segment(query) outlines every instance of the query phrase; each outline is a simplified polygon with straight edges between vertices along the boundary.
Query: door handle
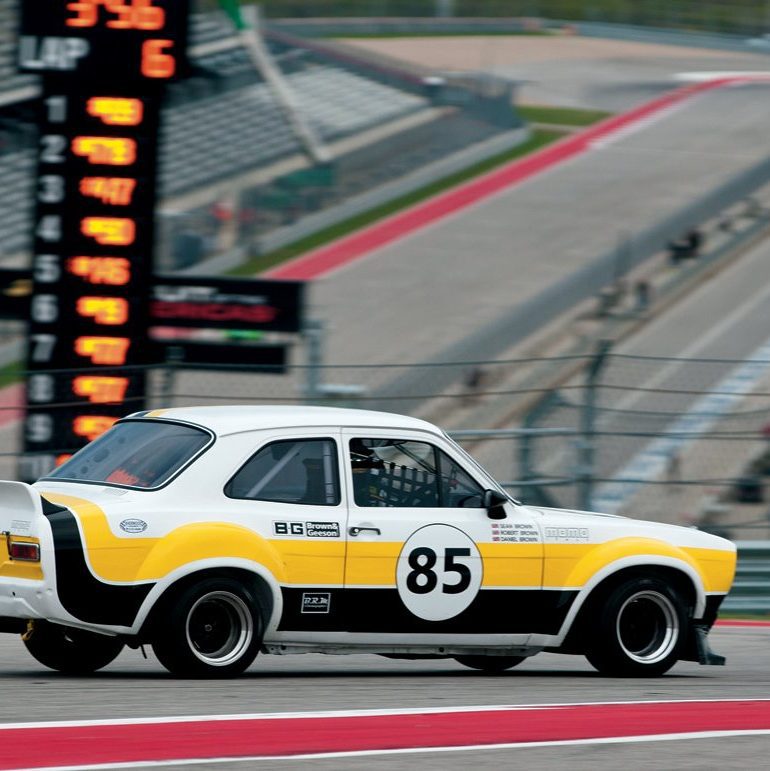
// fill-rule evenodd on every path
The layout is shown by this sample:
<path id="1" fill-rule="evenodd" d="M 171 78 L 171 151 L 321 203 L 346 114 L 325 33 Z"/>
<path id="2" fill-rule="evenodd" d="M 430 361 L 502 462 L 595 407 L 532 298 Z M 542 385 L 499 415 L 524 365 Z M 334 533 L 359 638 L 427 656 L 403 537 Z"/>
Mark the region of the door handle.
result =
<path id="1" fill-rule="evenodd" d="M 376 527 L 350 527 L 348 533 L 352 536 L 357 536 L 361 533 L 367 531 L 372 532 L 377 535 L 381 535 L 381 530 Z"/>

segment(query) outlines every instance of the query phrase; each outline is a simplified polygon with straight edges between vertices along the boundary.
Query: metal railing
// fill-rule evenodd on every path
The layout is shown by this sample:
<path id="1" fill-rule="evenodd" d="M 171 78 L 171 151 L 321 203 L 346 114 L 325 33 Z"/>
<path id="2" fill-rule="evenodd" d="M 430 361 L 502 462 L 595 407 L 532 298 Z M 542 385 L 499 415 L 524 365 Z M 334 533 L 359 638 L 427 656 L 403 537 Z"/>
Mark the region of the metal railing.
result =
<path id="1" fill-rule="evenodd" d="M 770 541 L 738 541 L 737 545 L 738 549 L 738 562 L 735 580 L 733 587 L 722 607 L 723 612 L 753 614 L 759 614 L 770 613 Z"/>

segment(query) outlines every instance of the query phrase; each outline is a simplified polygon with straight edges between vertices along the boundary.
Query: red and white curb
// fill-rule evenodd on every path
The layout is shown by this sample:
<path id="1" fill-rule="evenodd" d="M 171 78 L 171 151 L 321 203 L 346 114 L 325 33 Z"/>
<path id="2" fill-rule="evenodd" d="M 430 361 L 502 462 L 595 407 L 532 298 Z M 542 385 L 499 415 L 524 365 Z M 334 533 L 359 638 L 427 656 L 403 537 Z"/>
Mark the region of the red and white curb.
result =
<path id="1" fill-rule="evenodd" d="M 19 769 L 104 769 L 272 759 L 364 756 L 397 753 L 465 751 L 553 746 L 567 744 L 636 742 L 770 734 L 770 700 L 703 700 L 494 706 L 435 709 L 386 710 L 183 717 L 0 725 L 0 770 Z"/>

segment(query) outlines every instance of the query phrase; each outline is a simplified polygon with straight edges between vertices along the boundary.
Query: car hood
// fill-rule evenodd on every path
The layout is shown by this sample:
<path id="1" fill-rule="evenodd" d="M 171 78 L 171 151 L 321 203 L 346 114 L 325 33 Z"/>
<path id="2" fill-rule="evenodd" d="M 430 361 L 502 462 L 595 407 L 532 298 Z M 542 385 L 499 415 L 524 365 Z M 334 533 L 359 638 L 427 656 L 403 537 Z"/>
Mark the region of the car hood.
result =
<path id="1" fill-rule="evenodd" d="M 735 551 L 735 544 L 724 538 L 694 528 L 647 520 L 635 519 L 623 516 L 584 511 L 543 507 L 536 507 L 535 511 L 541 512 L 545 520 L 544 524 L 560 527 L 577 527 L 600 531 L 611 537 L 635 536 L 660 539 L 674 543 L 713 549 Z"/>

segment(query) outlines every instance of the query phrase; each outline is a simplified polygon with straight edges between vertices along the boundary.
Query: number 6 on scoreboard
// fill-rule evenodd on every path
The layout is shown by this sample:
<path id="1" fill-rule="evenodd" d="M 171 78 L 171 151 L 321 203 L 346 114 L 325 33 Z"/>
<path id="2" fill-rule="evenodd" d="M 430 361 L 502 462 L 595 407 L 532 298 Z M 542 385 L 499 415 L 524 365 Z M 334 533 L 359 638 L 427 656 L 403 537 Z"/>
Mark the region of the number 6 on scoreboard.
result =
<path id="1" fill-rule="evenodd" d="M 142 48 L 141 70 L 143 75 L 150 78 L 167 79 L 174 76 L 176 69 L 176 60 L 174 56 L 167 52 L 174 44 L 172 40 L 162 39 L 152 39 L 144 42 Z"/>

